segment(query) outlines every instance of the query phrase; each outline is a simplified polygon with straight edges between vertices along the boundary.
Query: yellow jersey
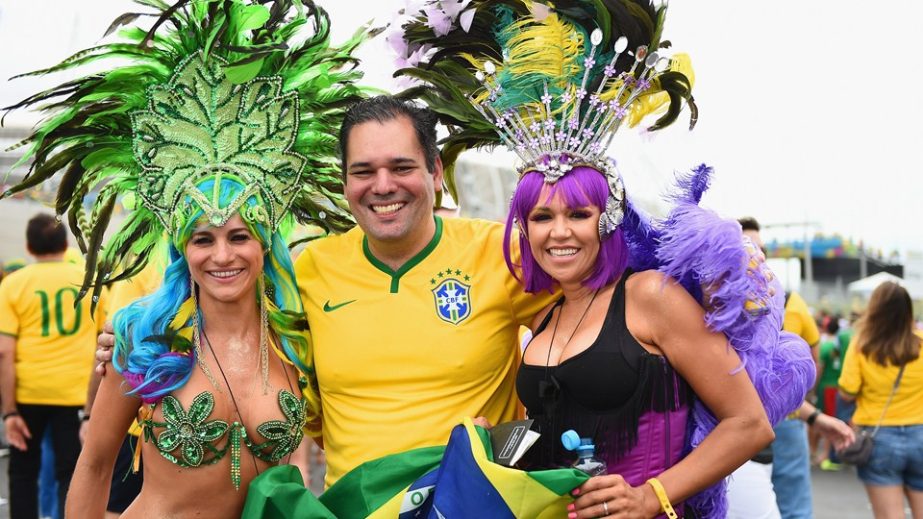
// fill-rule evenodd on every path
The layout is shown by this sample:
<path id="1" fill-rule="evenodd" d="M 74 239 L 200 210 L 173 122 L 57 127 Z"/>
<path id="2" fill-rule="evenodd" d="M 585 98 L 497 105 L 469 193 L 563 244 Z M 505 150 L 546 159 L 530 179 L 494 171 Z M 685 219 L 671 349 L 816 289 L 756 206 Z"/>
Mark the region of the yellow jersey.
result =
<path id="1" fill-rule="evenodd" d="M 520 325 L 528 325 L 535 313 L 552 301 L 552 295 L 536 296 L 527 294 L 505 266 L 502 244 L 503 226 L 497 223 L 470 219 L 436 219 L 436 232 L 429 245 L 399 269 L 394 271 L 373 256 L 361 228 L 312 242 L 296 260 L 295 268 L 313 339 L 316 370 L 323 409 L 323 438 L 327 456 L 327 486 L 363 462 L 410 449 L 447 443 L 451 429 L 466 416 L 484 416 L 495 424 L 518 418 L 522 413 L 515 391 L 515 376 L 521 356 L 517 338 Z"/>
<path id="2" fill-rule="evenodd" d="M 858 425 L 874 426 L 878 421 L 890 395 L 899 370 L 898 366 L 883 366 L 875 362 L 860 351 L 854 338 L 847 350 L 838 384 L 843 391 L 856 396 L 857 408 L 852 420 Z M 900 384 L 882 422 L 883 425 L 891 426 L 902 425 L 923 425 L 923 354 L 915 360 L 906 364 L 905 370 Z M 923 331 L 914 332 L 923 339 Z"/>
<path id="3" fill-rule="evenodd" d="M 95 316 L 90 313 L 90 297 L 85 297 L 76 307 L 75 302 L 84 273 L 83 267 L 64 261 L 50 261 L 29 265 L 13 273 L 0 284 L 0 333 L 16 338 L 15 368 L 16 372 L 16 402 L 27 404 L 77 406 L 84 405 L 96 347 L 96 335 L 103 326 L 105 301 L 101 299 Z M 100 299 L 107 297 L 104 291 Z"/>
<path id="4" fill-rule="evenodd" d="M 809 346 L 813 348 L 819 343 L 820 335 L 817 325 L 810 312 L 807 304 L 801 296 L 795 292 L 791 292 L 785 307 L 783 326 L 783 330 L 788 331 L 802 337 Z"/>

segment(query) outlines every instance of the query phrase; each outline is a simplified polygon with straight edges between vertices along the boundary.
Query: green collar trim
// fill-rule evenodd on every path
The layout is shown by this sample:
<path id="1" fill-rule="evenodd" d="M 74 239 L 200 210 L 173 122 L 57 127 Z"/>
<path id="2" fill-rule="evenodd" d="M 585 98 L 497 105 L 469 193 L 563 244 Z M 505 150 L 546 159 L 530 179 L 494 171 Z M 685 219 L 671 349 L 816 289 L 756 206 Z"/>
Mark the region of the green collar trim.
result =
<path id="1" fill-rule="evenodd" d="M 399 282 L 401 277 L 431 254 L 436 247 L 440 242 L 443 229 L 443 223 L 440 217 L 434 215 L 435 229 L 434 235 L 430 242 L 418 253 L 396 270 L 393 270 L 387 265 L 374 256 L 368 245 L 368 240 L 367 236 L 363 236 L 362 246 L 364 254 L 370 263 L 379 270 L 390 276 L 391 276 L 390 293 L 397 293 L 399 289 Z"/>

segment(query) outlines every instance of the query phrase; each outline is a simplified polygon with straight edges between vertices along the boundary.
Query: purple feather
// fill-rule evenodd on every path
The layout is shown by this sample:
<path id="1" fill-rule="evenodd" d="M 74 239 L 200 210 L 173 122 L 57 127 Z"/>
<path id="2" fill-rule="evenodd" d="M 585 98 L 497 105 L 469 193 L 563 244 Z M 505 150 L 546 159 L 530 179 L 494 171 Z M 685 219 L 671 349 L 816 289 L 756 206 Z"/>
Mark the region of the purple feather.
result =
<path id="1" fill-rule="evenodd" d="M 687 175 L 676 178 L 676 188 L 671 198 L 678 202 L 684 201 L 696 204 L 700 203 L 702 196 L 710 186 L 711 175 L 714 169 L 703 163 L 696 167 Z"/>
<path id="2" fill-rule="evenodd" d="M 623 231 L 631 253 L 630 264 L 636 270 L 656 269 L 674 278 L 706 308 L 705 321 L 711 330 L 725 334 L 742 361 L 741 368 L 746 369 L 773 425 L 800 406 L 807 391 L 814 384 L 815 370 L 809 347 L 800 337 L 781 331 L 784 306 L 784 290 L 764 262 L 754 260 L 746 247 L 739 225 L 697 205 L 709 186 L 712 169 L 704 164 L 695 168 L 690 175 L 678 178 L 676 191 L 669 197 L 677 204 L 666 219 L 657 221 L 646 218 L 628 203 Z M 727 512 L 726 483 L 722 481 L 689 499 L 686 503 L 695 509 L 700 517 L 725 517 Z M 696 401 L 691 412 L 689 448 L 696 448 L 717 424 L 717 419 L 700 401 Z"/>
<path id="3" fill-rule="evenodd" d="M 656 252 L 659 239 L 659 233 L 653 225 L 651 219 L 634 206 L 630 199 L 627 199 L 624 218 L 620 226 L 627 246 L 629 250 L 629 267 L 635 271 L 641 271 L 655 269 L 659 266 Z"/>

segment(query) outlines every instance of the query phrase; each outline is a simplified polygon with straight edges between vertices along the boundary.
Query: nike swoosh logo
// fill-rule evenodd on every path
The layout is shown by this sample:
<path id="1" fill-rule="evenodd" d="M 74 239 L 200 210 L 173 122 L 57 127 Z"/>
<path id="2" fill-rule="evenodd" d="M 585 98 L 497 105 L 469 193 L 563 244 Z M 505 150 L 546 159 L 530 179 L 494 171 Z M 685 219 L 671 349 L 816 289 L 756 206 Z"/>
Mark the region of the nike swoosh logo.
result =
<path id="1" fill-rule="evenodd" d="M 335 305 L 331 305 L 329 300 L 327 300 L 322 308 L 326 312 L 331 312 L 352 303 L 357 300 L 352 300 L 341 303 Z"/>

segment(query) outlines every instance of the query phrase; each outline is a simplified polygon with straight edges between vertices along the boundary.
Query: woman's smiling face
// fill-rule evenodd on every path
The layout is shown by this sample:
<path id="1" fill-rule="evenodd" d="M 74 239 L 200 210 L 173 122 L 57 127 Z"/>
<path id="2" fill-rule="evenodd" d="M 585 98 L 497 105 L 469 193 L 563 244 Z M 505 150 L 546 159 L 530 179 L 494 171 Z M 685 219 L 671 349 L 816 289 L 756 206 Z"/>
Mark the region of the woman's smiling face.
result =
<path id="1" fill-rule="evenodd" d="M 234 215 L 222 228 L 203 225 L 196 227 L 186 245 L 185 255 L 192 278 L 200 288 L 199 298 L 212 300 L 223 303 L 233 303 L 254 295 L 257 282 L 263 271 L 264 251 L 261 243 L 251 232 L 239 215 Z"/>
<path id="2" fill-rule="evenodd" d="M 538 202 L 529 213 L 527 223 L 527 234 L 532 255 L 543 270 L 561 284 L 579 283 L 587 279 L 593 272 L 599 251 L 600 241 L 598 229 L 600 214 L 600 209 L 593 205 L 581 207 L 569 207 L 561 193 L 556 193 L 549 201 L 548 196 L 550 186 L 546 183 L 538 198 Z"/>

